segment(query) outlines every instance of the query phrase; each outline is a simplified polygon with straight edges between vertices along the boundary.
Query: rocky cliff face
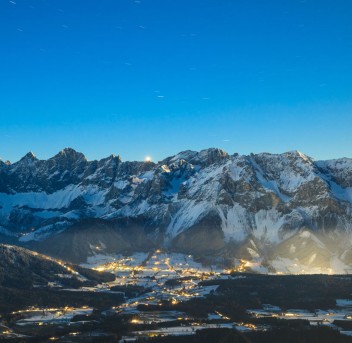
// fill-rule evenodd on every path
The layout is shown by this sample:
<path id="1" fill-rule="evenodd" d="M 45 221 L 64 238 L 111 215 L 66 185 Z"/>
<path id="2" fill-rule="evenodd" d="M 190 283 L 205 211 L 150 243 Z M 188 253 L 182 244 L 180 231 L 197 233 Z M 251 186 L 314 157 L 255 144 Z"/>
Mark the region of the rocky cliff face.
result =
<path id="1" fill-rule="evenodd" d="M 95 253 L 140 250 L 162 245 L 175 250 L 230 259 L 241 258 L 261 266 L 276 260 L 276 269 L 289 268 L 294 264 L 307 265 L 307 269 L 317 268 L 346 269 L 352 260 L 349 251 L 352 245 L 352 160 L 346 158 L 327 161 L 316 161 L 297 151 L 277 155 L 273 154 L 230 155 L 219 149 L 209 149 L 198 152 L 185 151 L 157 163 L 131 162 L 122 162 L 120 157 L 111 156 L 99 161 L 87 161 L 84 155 L 71 149 L 65 149 L 54 157 L 44 161 L 37 159 L 31 152 L 14 164 L 0 162 L 0 235 L 5 240 L 34 247 L 52 254 L 78 260 Z M 327 252 L 323 263 L 319 255 L 321 250 Z"/>

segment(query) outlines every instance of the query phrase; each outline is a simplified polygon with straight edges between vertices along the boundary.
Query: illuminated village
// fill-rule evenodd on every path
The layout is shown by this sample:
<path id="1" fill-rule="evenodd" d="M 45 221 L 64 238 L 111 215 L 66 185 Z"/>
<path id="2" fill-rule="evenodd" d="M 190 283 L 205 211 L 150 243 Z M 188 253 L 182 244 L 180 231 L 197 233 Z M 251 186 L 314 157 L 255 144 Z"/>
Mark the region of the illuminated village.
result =
<path id="1" fill-rule="evenodd" d="M 158 336 L 181 335 L 194 335 L 198 330 L 227 328 L 240 330 L 241 332 L 266 331 L 270 326 L 259 322 L 269 318 L 287 320 L 299 319 L 308 321 L 311 326 L 327 326 L 340 330 L 342 334 L 351 335 L 352 331 L 336 327 L 336 321 L 352 322 L 352 300 L 336 299 L 336 305 L 334 309 L 309 311 L 305 309 L 289 309 L 285 310 L 275 305 L 263 304 L 259 308 L 247 309 L 247 315 L 254 320 L 235 321 L 228 315 L 216 309 L 209 311 L 205 317 L 196 317 L 180 310 L 179 305 L 193 299 L 200 299 L 214 295 L 219 295 L 218 289 L 221 282 L 240 282 L 249 278 L 248 269 L 249 261 L 243 261 L 233 270 L 224 270 L 215 266 L 204 266 L 200 263 L 194 261 L 193 256 L 174 253 L 168 253 L 158 250 L 150 253 L 136 253 L 130 256 L 107 256 L 99 255 L 89 258 L 85 266 L 100 272 L 111 272 L 117 277 L 113 282 L 101 283 L 94 287 L 82 287 L 78 289 L 65 289 L 57 283 L 48 284 L 48 288 L 74 292 L 89 292 L 93 294 L 113 294 L 121 295 L 123 302 L 116 306 L 112 306 L 99 313 L 105 317 L 116 316 L 128 322 L 130 326 L 129 332 L 121 338 L 121 342 L 142 339 L 148 339 Z M 96 310 L 90 306 L 66 306 L 55 308 L 32 307 L 21 309 L 12 313 L 13 321 L 16 325 L 10 328 L 5 322 L 1 322 L 0 337 L 5 338 L 17 338 L 26 337 L 31 330 L 40 328 L 44 329 L 62 327 L 68 328 L 68 332 L 65 337 L 80 337 L 82 326 L 93 323 L 97 320 L 92 318 Z M 70 277 L 70 273 L 84 279 L 81 275 L 63 262 L 59 261 L 60 265 L 64 266 L 68 273 L 60 277 Z M 50 336 L 50 340 L 61 341 L 62 337 L 57 334 Z M 96 335 L 105 335 L 104 331 L 97 331 Z"/>

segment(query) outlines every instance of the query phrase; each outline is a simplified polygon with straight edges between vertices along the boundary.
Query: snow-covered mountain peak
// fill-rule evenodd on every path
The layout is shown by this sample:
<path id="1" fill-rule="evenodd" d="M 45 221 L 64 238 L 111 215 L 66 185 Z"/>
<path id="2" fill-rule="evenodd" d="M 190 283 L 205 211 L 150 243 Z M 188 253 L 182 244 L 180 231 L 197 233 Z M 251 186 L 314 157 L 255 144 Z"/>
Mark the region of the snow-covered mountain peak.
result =
<path id="1" fill-rule="evenodd" d="M 245 155 L 229 154 L 222 150 L 213 148 L 200 151 L 183 151 L 158 163 L 148 162 L 122 162 L 120 157 L 112 155 L 97 161 L 87 161 L 83 154 L 67 148 L 48 160 L 27 159 L 32 163 L 18 162 L 12 165 L 0 164 L 0 236 L 25 244 L 37 244 L 51 240 L 61 244 L 55 237 L 67 237 L 74 242 L 77 234 L 83 240 L 90 240 L 89 235 L 96 237 L 96 227 L 100 227 L 99 240 L 108 247 L 111 238 L 118 246 L 133 249 L 147 242 L 162 242 L 180 250 L 199 251 L 224 249 L 232 242 L 241 244 L 251 237 L 267 244 L 278 244 L 302 229 L 317 232 L 352 233 L 352 159 L 341 159 L 329 161 L 316 161 L 297 151 L 280 154 L 265 153 Z M 80 242 L 88 248 L 79 250 L 89 254 L 96 238 L 88 243 Z M 84 237 L 86 226 L 92 225 L 92 233 Z M 109 235 L 103 235 L 108 229 Z"/>
<path id="2" fill-rule="evenodd" d="M 312 158 L 297 150 L 294 150 L 284 153 L 284 155 L 293 156 L 299 157 L 300 158 L 305 161 L 309 162 L 313 159 Z"/>
<path id="3" fill-rule="evenodd" d="M 173 163 L 177 163 L 181 160 L 184 160 L 190 163 L 191 163 L 194 157 L 197 156 L 198 152 L 197 151 L 187 150 L 185 151 L 183 151 L 173 156 L 167 158 L 159 162 L 159 164 L 163 164 L 168 165 Z"/>
<path id="4" fill-rule="evenodd" d="M 9 166 L 9 171 L 12 173 L 17 172 L 24 175 L 25 174 L 27 175 L 36 169 L 36 166 L 39 161 L 36 157 L 33 152 L 28 152 L 25 156 L 15 163 Z"/>
<path id="5" fill-rule="evenodd" d="M 65 148 L 62 150 L 57 154 L 53 157 L 50 159 L 57 160 L 66 160 L 72 163 L 73 163 L 80 160 L 88 161 L 87 160 L 84 154 L 77 151 L 71 148 Z"/>
<path id="6" fill-rule="evenodd" d="M 6 167 L 4 166 L 10 166 L 11 164 L 12 163 L 8 160 L 4 161 L 0 158 L 0 166 Z"/>
<path id="7" fill-rule="evenodd" d="M 122 159 L 120 155 L 119 155 L 112 154 L 108 156 L 105 160 L 110 160 L 108 161 L 115 160 L 119 162 L 122 162 Z"/>
<path id="8" fill-rule="evenodd" d="M 210 149 L 205 149 L 198 152 L 196 151 L 187 150 L 179 153 L 171 157 L 164 159 L 159 163 L 170 165 L 168 164 L 177 163 L 181 160 L 183 160 L 194 165 L 200 165 L 204 166 L 209 165 L 222 160 L 229 157 L 228 153 L 221 149 L 217 148 L 208 148 Z"/>
<path id="9" fill-rule="evenodd" d="M 33 152 L 29 151 L 31 152 L 29 152 L 23 157 L 22 157 L 18 163 L 20 162 L 24 163 L 25 162 L 31 162 L 36 161 L 38 160 L 36 156 Z"/>
<path id="10" fill-rule="evenodd" d="M 201 164 L 208 165 L 220 162 L 225 159 L 229 157 L 228 153 L 221 149 L 215 148 L 211 148 L 209 149 L 201 150 L 198 155 L 198 158 L 201 162 Z"/>

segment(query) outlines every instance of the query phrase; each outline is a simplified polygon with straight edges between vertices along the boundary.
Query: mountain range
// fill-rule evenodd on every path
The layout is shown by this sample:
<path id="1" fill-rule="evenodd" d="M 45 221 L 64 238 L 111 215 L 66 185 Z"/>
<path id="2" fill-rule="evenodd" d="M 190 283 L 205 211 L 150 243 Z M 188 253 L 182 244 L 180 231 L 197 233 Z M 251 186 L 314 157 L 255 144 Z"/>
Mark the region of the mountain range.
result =
<path id="1" fill-rule="evenodd" d="M 213 148 L 200 151 L 184 151 L 158 162 L 123 162 L 119 156 L 112 155 L 98 161 L 88 161 L 83 154 L 67 147 L 49 160 L 38 160 L 33 153 L 29 153 L 16 163 L 0 162 L 0 242 L 19 245 L 56 257 L 74 262 L 84 262 L 88 256 L 146 251 L 160 247 L 197 256 L 203 259 L 264 272 L 316 272 L 339 273 L 348 272 L 352 259 L 352 159 L 346 158 L 324 161 L 317 161 L 297 151 L 280 154 L 265 153 L 245 155 L 229 154 L 222 150 Z"/>

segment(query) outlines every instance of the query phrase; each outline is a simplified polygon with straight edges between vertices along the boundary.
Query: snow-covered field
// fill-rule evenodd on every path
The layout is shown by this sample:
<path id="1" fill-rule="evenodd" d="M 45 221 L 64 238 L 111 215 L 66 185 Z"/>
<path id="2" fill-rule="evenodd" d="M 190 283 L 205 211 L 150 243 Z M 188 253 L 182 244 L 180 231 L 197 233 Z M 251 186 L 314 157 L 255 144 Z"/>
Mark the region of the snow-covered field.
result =
<path id="1" fill-rule="evenodd" d="M 200 281 L 209 280 L 240 279 L 248 277 L 244 275 L 230 276 L 229 273 L 216 266 L 205 266 L 194 260 L 193 256 L 156 250 L 150 253 L 135 253 L 130 256 L 114 255 L 116 256 L 96 255 L 88 259 L 84 266 L 100 271 L 110 272 L 116 274 L 116 280 L 88 288 L 87 287 L 71 291 L 116 292 L 123 292 L 125 296 L 124 302 L 120 305 L 105 311 L 103 315 L 116 314 L 127 317 L 132 325 L 137 325 L 135 330 L 125 337 L 126 340 L 148 337 L 158 335 L 193 335 L 198 330 L 210 328 L 235 328 L 242 331 L 255 330 L 266 330 L 268 326 L 233 322 L 227 317 L 217 311 L 211 312 L 201 321 L 184 312 L 173 310 L 157 309 L 165 301 L 172 305 L 198 297 L 203 297 L 217 291 L 218 285 L 204 286 Z M 265 304 L 262 308 L 247 310 L 252 317 L 273 317 L 281 319 L 299 319 L 308 320 L 311 325 L 325 325 L 337 329 L 343 334 L 352 336 L 352 331 L 343 330 L 335 325 L 334 320 L 352 321 L 352 299 L 336 299 L 336 305 L 334 309 L 324 311 L 319 309 L 312 312 L 300 309 L 294 309 L 284 310 L 277 306 Z M 94 309 L 87 307 L 78 308 L 70 307 L 52 309 L 38 308 L 29 309 L 16 312 L 22 316 L 16 323 L 20 327 L 35 325 L 70 325 L 70 322 L 75 315 L 90 315 Z M 137 329 L 140 324 L 153 326 L 146 329 Z M 14 335 L 10 330 L 3 330 L 9 335 Z M 174 322 L 171 326 L 166 322 Z M 154 325 L 159 325 L 156 329 Z"/>
<path id="2" fill-rule="evenodd" d="M 100 289 L 104 288 L 108 289 L 113 286 L 119 285 L 128 286 L 139 286 L 149 290 L 148 292 L 129 300 L 120 307 L 131 312 L 131 308 L 136 308 L 138 304 L 154 304 L 159 300 L 167 300 L 182 301 L 192 297 L 202 297 L 216 290 L 217 286 L 199 286 L 198 283 L 202 280 L 228 277 L 221 268 L 214 266 L 206 267 L 195 261 L 191 255 L 186 255 L 175 253 L 167 253 L 157 250 L 150 254 L 144 253 L 136 253 L 128 257 L 120 255 L 112 256 L 97 255 L 88 259 L 87 263 L 83 264 L 84 267 L 92 268 L 99 271 L 106 271 L 116 274 L 116 281 L 109 283 L 100 285 Z M 176 285 L 168 285 L 167 281 L 180 279 L 183 280 Z"/>
<path id="3" fill-rule="evenodd" d="M 258 318 L 265 317 L 275 317 L 281 319 L 297 319 L 308 320 L 311 325 L 324 325 L 332 327 L 338 329 L 342 333 L 348 335 L 352 335 L 352 331 L 345 331 L 333 324 L 334 320 L 352 320 L 352 299 L 336 299 L 336 306 L 339 308 L 328 310 L 322 310 L 318 309 L 313 312 L 307 310 L 297 309 L 293 309 L 283 310 L 279 307 L 268 304 L 264 304 L 261 309 L 253 309 L 247 310 L 251 315 Z"/>
<path id="4" fill-rule="evenodd" d="M 50 309 L 42 308 L 35 308 L 22 311 L 18 311 L 17 313 L 22 314 L 25 318 L 21 319 L 15 323 L 18 325 L 23 326 L 31 324 L 35 325 L 69 323 L 72 318 L 77 315 L 88 315 L 92 313 L 93 309 L 88 307 L 78 308 L 67 307 L 63 308 L 48 308 Z"/>

